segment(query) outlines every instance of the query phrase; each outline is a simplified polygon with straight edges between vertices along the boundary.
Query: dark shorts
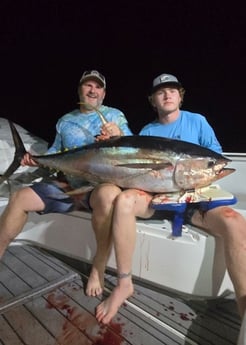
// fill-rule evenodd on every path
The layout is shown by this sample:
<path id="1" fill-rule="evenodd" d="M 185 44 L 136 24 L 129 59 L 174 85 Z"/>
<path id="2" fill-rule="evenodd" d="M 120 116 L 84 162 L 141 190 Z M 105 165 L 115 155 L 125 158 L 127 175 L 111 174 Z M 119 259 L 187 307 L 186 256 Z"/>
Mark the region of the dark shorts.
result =
<path id="1" fill-rule="evenodd" d="M 86 193 L 73 196 L 68 195 L 64 189 L 59 186 L 54 182 L 49 183 L 42 182 L 36 183 L 29 187 L 41 198 L 45 205 L 44 211 L 37 212 L 41 214 L 54 213 L 65 213 L 70 212 L 74 210 L 91 210 L 89 202 L 91 191 Z"/>

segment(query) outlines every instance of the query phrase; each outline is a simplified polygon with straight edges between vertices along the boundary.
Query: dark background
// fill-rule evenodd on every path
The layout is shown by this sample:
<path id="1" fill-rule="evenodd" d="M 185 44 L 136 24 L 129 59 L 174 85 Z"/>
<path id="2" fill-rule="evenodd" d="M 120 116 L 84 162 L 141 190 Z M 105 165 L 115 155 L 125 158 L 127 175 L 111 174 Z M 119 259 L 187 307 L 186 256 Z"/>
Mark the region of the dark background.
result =
<path id="1" fill-rule="evenodd" d="M 59 117 L 77 106 L 77 85 L 83 71 L 89 69 L 99 69 L 106 77 L 108 86 L 105 104 L 120 108 L 127 116 L 130 126 L 135 133 L 155 116 L 147 100 L 148 94 L 153 78 L 164 72 L 176 75 L 186 89 L 184 109 L 204 114 L 213 127 L 225 151 L 246 152 L 245 119 L 244 115 L 246 68 L 245 38 L 246 14 L 244 2 L 202 1 L 169 0 L 157 1 L 114 1 L 112 5 L 106 1 L 40 0 L 19 1 L 1 0 L 0 7 L 0 93 L 0 117 L 8 118 L 52 143 L 55 133 L 55 124 Z"/>

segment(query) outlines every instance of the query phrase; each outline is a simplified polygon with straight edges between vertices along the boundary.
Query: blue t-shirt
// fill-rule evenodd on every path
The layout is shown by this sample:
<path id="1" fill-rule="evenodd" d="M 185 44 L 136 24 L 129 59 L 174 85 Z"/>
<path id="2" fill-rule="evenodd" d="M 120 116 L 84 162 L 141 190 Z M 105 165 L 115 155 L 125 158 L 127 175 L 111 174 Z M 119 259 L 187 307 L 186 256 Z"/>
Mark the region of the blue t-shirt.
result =
<path id="1" fill-rule="evenodd" d="M 66 114 L 59 119 L 56 125 L 56 134 L 55 139 L 51 147 L 48 149 L 47 154 L 51 154 L 79 147 L 81 147 L 94 142 L 96 137 L 100 132 L 103 123 L 97 112 L 85 113 L 81 113 L 79 109 L 77 109 Z M 124 135 L 133 135 L 129 127 L 125 115 L 118 109 L 102 105 L 99 109 L 100 111 L 108 122 L 114 122 L 120 129 Z M 74 188 L 78 188 L 83 185 L 88 184 L 81 178 L 77 177 L 67 176 L 70 185 Z"/>
<path id="2" fill-rule="evenodd" d="M 184 110 L 180 110 L 180 114 L 176 121 L 168 124 L 163 124 L 157 121 L 155 121 L 144 126 L 138 135 L 156 136 L 165 137 L 173 139 L 185 141 L 200 145 L 207 148 L 219 153 L 222 153 L 222 147 L 217 139 L 214 131 L 204 116 L 200 114 L 189 112 Z"/>

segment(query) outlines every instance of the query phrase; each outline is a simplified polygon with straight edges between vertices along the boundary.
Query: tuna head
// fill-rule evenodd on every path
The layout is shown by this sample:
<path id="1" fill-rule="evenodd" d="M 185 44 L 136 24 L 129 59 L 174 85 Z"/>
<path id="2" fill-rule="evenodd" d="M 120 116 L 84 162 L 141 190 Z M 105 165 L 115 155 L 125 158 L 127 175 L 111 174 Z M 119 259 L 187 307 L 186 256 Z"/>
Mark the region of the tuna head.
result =
<path id="1" fill-rule="evenodd" d="M 199 157 L 195 158 L 194 157 L 190 158 L 178 159 L 175 169 L 174 176 L 175 183 L 183 190 L 194 189 L 207 186 L 216 181 L 234 172 L 236 169 L 228 168 L 224 168 L 228 163 L 228 159 L 217 159 L 209 157 Z"/>

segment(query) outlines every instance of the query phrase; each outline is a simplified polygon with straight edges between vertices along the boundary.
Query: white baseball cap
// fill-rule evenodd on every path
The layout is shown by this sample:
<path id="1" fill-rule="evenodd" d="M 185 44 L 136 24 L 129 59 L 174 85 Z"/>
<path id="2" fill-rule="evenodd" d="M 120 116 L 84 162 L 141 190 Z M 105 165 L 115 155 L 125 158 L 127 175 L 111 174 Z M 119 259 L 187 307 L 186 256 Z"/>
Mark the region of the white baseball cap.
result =
<path id="1" fill-rule="evenodd" d="M 180 88 L 182 87 L 181 83 L 178 80 L 174 75 L 168 74 L 161 74 L 153 80 L 152 88 L 151 93 L 153 93 L 159 88 L 162 86 L 168 85 L 173 86 L 179 89 Z"/>
<path id="2" fill-rule="evenodd" d="M 80 80 L 79 85 L 80 85 L 87 80 L 95 80 L 104 88 L 106 88 L 106 81 L 104 76 L 96 70 L 88 70 L 90 71 L 85 71 L 82 76 Z"/>

